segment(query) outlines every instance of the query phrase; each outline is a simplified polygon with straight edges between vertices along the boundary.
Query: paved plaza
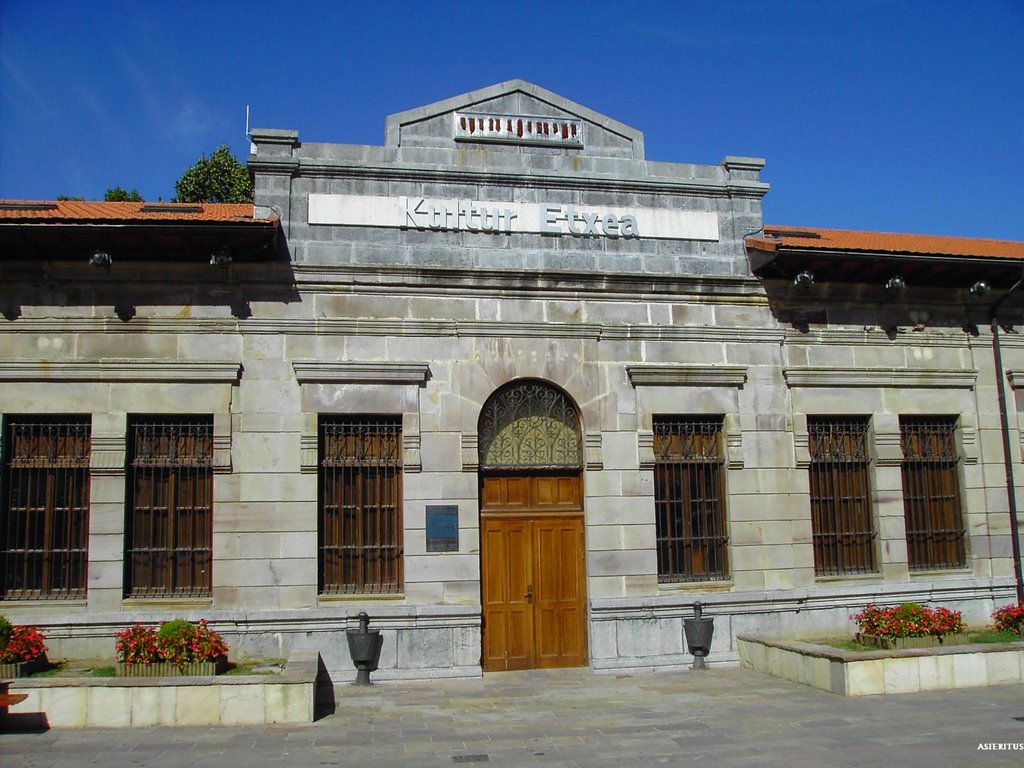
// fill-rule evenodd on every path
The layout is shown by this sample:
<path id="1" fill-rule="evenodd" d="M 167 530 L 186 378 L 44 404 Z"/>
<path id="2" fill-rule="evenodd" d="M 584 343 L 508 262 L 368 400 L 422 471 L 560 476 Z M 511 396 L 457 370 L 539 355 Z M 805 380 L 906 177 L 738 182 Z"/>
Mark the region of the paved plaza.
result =
<path id="1" fill-rule="evenodd" d="M 516 766 L 618 766 L 671 765 L 813 768 L 867 766 L 927 767 L 1024 765 L 1024 685 L 914 694 L 845 698 L 748 670 L 733 667 L 681 672 L 596 675 L 586 669 L 490 674 L 481 680 L 381 683 L 368 688 L 338 687 L 335 711 L 305 725 L 241 727 L 50 730 L 43 733 L 0 733 L 0 765 L 5 768 L 96 765 L 111 768 L 134 766 L 240 766 L 244 768 L 278 768 L 283 765 L 321 766 L 448 766 L 461 764 Z"/>

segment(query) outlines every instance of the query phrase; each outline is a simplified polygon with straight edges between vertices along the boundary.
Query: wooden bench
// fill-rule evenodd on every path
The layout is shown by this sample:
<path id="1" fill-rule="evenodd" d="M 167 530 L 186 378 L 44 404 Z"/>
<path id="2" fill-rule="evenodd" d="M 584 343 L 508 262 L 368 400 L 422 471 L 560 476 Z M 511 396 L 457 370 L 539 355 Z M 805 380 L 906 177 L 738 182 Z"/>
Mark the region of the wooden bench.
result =
<path id="1" fill-rule="evenodd" d="M 24 693 L 0 693 L 0 709 L 8 707 L 24 701 L 28 698 L 28 694 Z"/>

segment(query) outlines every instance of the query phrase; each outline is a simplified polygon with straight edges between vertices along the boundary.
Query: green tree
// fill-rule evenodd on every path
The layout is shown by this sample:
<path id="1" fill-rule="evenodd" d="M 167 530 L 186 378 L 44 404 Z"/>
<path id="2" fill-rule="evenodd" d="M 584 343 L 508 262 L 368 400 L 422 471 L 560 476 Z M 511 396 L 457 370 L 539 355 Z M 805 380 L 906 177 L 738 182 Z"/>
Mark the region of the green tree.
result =
<path id="1" fill-rule="evenodd" d="M 104 196 L 104 201 L 109 202 L 145 202 L 136 189 L 132 189 L 130 192 L 119 186 L 107 189 Z"/>
<path id="2" fill-rule="evenodd" d="M 84 201 L 85 199 L 84 197 L 80 197 L 63 195 L 57 195 L 57 202 L 68 201 Z"/>
<path id="3" fill-rule="evenodd" d="M 204 154 L 191 166 L 185 170 L 175 185 L 176 194 L 175 202 L 246 203 L 254 202 L 254 187 L 248 171 L 230 152 L 227 146 L 222 144 L 208 159 Z"/>

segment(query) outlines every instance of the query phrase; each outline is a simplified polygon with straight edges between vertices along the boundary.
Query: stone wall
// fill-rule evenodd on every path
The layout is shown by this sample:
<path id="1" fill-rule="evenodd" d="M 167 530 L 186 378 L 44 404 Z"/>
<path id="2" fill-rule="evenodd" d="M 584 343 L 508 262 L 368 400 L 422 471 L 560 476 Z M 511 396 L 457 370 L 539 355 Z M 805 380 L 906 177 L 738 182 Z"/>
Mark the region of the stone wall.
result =
<path id="1" fill-rule="evenodd" d="M 310 723 L 314 720 L 319 660 L 315 652 L 298 651 L 290 655 L 285 669 L 281 674 L 240 676 L 155 678 L 37 678 L 14 681 L 9 692 L 26 693 L 29 697 L 5 717 L 5 726 L 13 730 L 44 730 L 50 728 L 127 728 L 171 726 L 250 725 L 277 723 Z"/>
<path id="2" fill-rule="evenodd" d="M 976 623 L 1012 595 L 1012 567 L 990 335 L 964 332 L 959 294 L 909 291 L 896 303 L 879 291 L 797 297 L 790 286 L 751 278 L 742 238 L 761 226 L 761 160 L 728 158 L 718 165 L 655 163 L 644 158 L 641 133 L 521 82 L 393 117 L 384 147 L 304 143 L 294 131 L 255 131 L 257 204 L 283 219 L 284 259 L 210 274 L 202 269 L 135 264 L 102 277 L 44 262 L 19 265 L 4 288 L 24 310 L 20 318 L 0 323 L 0 413 L 89 413 L 93 427 L 89 584 L 84 601 L 3 601 L 0 609 L 15 622 L 45 624 L 59 655 L 110 653 L 114 631 L 133 621 L 208 617 L 241 654 L 282 656 L 294 648 L 319 649 L 332 676 L 350 676 L 343 632 L 364 609 L 385 634 L 381 677 L 480 674 L 481 601 L 477 446 L 480 408 L 496 389 L 518 379 L 542 379 L 566 391 L 579 409 L 585 457 L 583 478 L 591 665 L 601 669 L 686 664 L 680 624 L 700 599 L 719 620 L 713 659 L 736 660 L 735 635 L 772 625 L 800 634 L 843 629 L 849 613 L 869 601 L 925 600 L 963 608 Z M 208 599 L 124 600 L 125 430 L 129 414 L 213 414 L 216 445 L 213 589 Z M 343 597 L 317 594 L 317 417 L 324 414 L 389 414 L 402 419 L 404 588 L 400 595 Z M 310 193 L 440 197 L 712 212 L 720 223 L 717 241 L 504 234 L 309 224 Z M 662 414 L 719 415 L 724 419 L 728 578 L 718 582 L 658 584 L 651 423 Z M 877 574 L 825 579 L 814 574 L 807 472 L 807 416 L 870 415 Z M 962 494 L 968 534 L 968 567 L 950 572 L 909 572 L 903 523 L 898 432 L 899 414 L 957 415 Z M 582 119 L 594 141 L 583 149 L 446 144 L 438 134 L 456 107 L 509 112 L 524 107 Z M 425 509 L 435 502 L 458 507 L 459 551 L 426 552 Z M 1019 399 L 1024 343 L 1006 335 L 1003 356 Z M 63 281 L 90 286 L 71 306 L 52 286 Z M 114 312 L 117 295 L 133 298 L 133 315 L 125 321 Z M 809 302 L 828 307 L 807 322 L 792 317 Z M 1019 461 L 1019 424 L 1015 415 L 1014 462 Z"/>
<path id="3" fill-rule="evenodd" d="M 899 694 L 1013 684 L 1021 683 L 1024 648 L 1020 643 L 969 645 L 897 651 L 859 653 L 841 651 L 822 645 L 782 641 L 757 636 L 746 635 L 739 637 L 740 657 L 743 666 L 844 696 Z"/>

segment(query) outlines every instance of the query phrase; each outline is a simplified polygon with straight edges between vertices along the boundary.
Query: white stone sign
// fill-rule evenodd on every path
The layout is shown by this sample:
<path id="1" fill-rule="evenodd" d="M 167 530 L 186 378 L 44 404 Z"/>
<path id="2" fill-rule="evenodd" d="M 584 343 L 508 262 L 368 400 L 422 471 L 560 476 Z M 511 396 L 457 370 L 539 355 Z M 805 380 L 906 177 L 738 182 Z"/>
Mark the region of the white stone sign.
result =
<path id="1" fill-rule="evenodd" d="M 465 199 L 443 199 L 409 196 L 398 197 L 309 194 L 309 224 L 384 227 L 430 231 L 463 231 L 496 234 L 528 233 L 630 239 L 665 239 L 717 241 L 719 237 L 717 213 L 653 208 L 610 208 L 569 204 L 478 201 Z"/>

